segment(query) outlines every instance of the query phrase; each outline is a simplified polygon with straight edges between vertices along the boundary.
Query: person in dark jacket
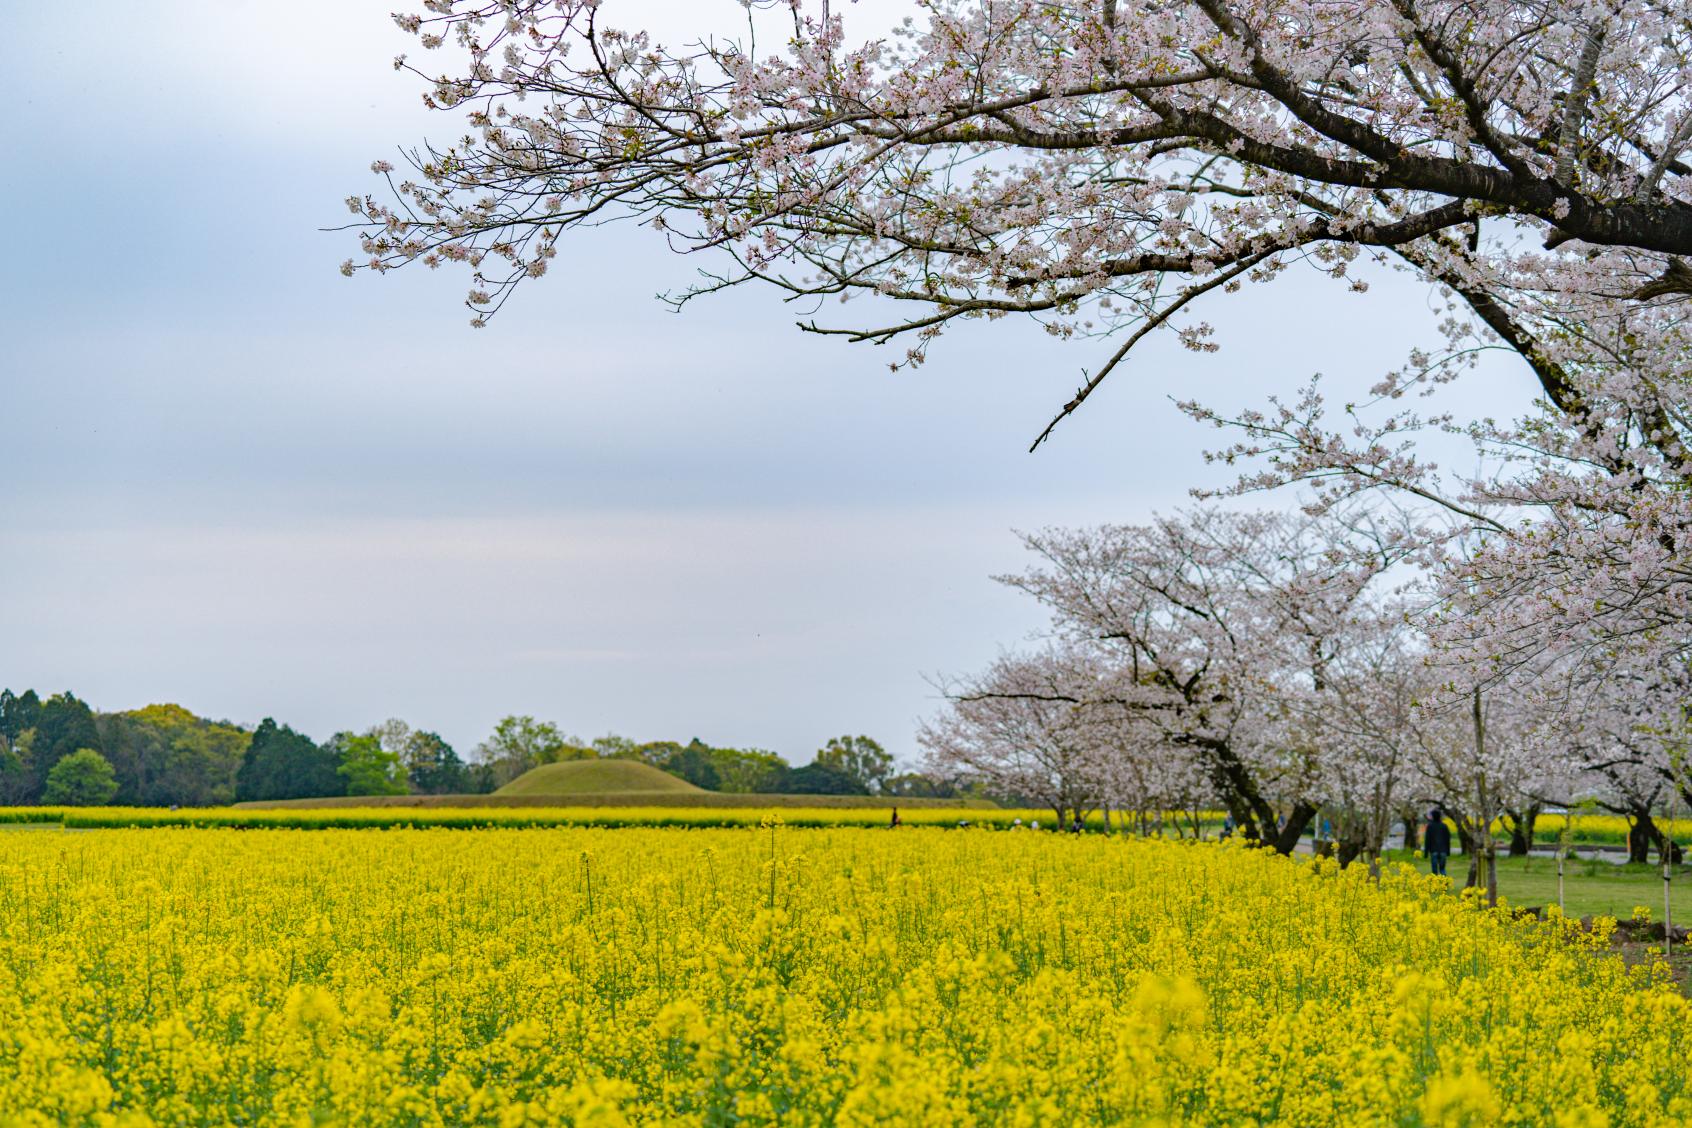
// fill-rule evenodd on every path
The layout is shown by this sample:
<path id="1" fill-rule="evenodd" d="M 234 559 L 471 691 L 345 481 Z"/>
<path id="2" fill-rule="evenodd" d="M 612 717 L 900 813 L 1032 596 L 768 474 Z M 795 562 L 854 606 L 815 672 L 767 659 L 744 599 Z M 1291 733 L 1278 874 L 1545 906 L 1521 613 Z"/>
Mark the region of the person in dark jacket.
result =
<path id="1" fill-rule="evenodd" d="M 1432 874 L 1446 876 L 1446 868 L 1451 846 L 1451 834 L 1441 809 L 1436 807 L 1429 812 L 1429 820 L 1424 837 L 1424 846 L 1430 861 Z"/>

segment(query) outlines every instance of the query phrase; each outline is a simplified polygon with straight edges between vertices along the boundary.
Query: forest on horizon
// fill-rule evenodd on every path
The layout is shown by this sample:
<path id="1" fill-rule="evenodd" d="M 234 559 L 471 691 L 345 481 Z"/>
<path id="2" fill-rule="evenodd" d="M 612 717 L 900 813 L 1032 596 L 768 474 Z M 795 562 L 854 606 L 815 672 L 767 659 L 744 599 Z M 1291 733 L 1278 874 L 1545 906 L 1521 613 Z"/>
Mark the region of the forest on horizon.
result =
<path id="1" fill-rule="evenodd" d="M 915 797 L 950 797 L 961 793 L 956 785 L 916 772 L 896 772 L 893 758 L 868 736 L 831 738 L 806 765 L 796 766 L 768 750 L 715 747 L 700 740 L 639 742 L 613 734 L 585 742 L 531 716 L 506 716 L 466 760 L 441 735 L 395 718 L 361 731 L 343 730 L 320 742 L 269 716 L 255 727 L 199 716 L 178 704 L 156 704 L 133 710 L 103 713 L 69 691 L 42 697 L 36 690 L 0 691 L 0 806 L 34 805 L 215 806 L 236 802 L 343 796 L 487 794 L 541 764 L 580 759 L 633 759 L 652 765 L 707 790 L 775 794 L 880 794 Z"/>

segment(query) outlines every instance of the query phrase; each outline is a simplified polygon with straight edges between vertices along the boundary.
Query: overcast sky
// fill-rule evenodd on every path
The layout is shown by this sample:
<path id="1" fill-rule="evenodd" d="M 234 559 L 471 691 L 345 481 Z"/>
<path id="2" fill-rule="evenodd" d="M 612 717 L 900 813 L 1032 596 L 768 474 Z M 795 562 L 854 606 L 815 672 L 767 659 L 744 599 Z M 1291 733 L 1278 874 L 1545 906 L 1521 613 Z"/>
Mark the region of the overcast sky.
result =
<path id="1" fill-rule="evenodd" d="M 1172 393 L 1239 407 L 1323 371 L 1342 387 L 1367 385 L 1432 325 L 1425 287 L 1386 277 L 1364 298 L 1306 274 L 1207 312 L 1223 351 L 1203 358 L 1164 343 L 1146 349 L 1036 456 L 1025 447 L 1100 354 L 1098 344 L 1056 344 L 1026 326 L 974 324 L 941 340 L 924 369 L 889 374 L 888 351 L 803 336 L 774 294 L 745 290 L 671 314 L 652 295 L 686 281 L 697 263 L 673 257 L 643 229 L 616 226 L 567 241 L 551 275 L 521 292 L 487 330 L 469 329 L 459 273 L 340 277 L 354 240 L 319 229 L 345 221 L 344 195 L 373 189 L 369 161 L 455 126 L 420 109 L 417 84 L 388 65 L 413 44 L 387 17 L 393 0 L 90 2 L 9 12 L 0 51 L 8 245 L 0 281 L 0 685 L 73 691 L 106 711 L 165 701 L 250 724 L 270 714 L 318 738 L 399 715 L 468 751 L 507 713 L 532 713 L 588 738 L 605 732 L 770 748 L 802 763 L 829 735 L 864 731 L 911 761 L 915 723 L 937 706 L 924 674 L 972 669 L 1041 626 L 1036 609 L 987 578 L 1022 563 L 1013 528 L 1138 520 L 1186 503 L 1188 486 L 1224 480 L 1200 456 L 1214 435 L 1187 422 L 1168 401 Z M 605 4 L 648 11 L 671 26 L 734 30 L 736 3 Z M 1525 376 L 1502 368 L 1477 390 L 1476 410 L 1507 412 L 1531 395 Z M 900 6 L 847 13 L 866 24 Z"/>

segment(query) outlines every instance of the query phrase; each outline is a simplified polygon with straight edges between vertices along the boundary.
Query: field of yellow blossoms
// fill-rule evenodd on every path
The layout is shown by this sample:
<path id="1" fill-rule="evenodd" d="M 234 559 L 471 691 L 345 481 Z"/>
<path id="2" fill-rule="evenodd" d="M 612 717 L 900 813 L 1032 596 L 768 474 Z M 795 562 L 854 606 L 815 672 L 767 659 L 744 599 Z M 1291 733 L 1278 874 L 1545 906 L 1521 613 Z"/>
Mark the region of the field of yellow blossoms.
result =
<path id="1" fill-rule="evenodd" d="M 0 1124 L 788 1124 L 1681 1125 L 1692 1123 L 1692 1006 L 1647 967 L 1631 971 L 1564 924 L 1524 925 L 1464 903 L 1405 870 L 1372 885 L 1363 871 L 1266 856 L 1240 847 L 1004 831 L 769 828 L 738 829 L 30 830 L 0 833 Z"/>

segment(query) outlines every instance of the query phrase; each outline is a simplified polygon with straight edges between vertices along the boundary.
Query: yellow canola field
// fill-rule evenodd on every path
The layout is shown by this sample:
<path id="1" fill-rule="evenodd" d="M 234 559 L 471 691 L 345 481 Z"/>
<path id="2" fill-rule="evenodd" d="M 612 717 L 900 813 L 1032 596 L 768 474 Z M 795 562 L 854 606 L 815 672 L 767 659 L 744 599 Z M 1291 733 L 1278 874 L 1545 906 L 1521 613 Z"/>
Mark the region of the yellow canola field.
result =
<path id="1" fill-rule="evenodd" d="M 1576 843 L 1596 843 L 1610 845 L 1624 845 L 1627 841 L 1630 828 L 1628 820 L 1620 816 L 1593 814 L 1576 814 L 1572 816 L 1541 814 L 1535 825 L 1535 839 L 1541 844 L 1556 843 L 1567 824 L 1571 840 Z M 1673 821 L 1665 816 L 1654 820 L 1660 829 L 1683 843 L 1692 835 L 1692 821 L 1682 817 Z M 1508 830 L 1500 820 L 1494 832 L 1507 835 Z"/>
<path id="2" fill-rule="evenodd" d="M 1658 977 L 1628 969 L 1561 926 L 1532 927 L 1466 905 L 1403 869 L 1372 886 L 1361 869 L 1286 860 L 1228 845 L 990 832 L 766 828 L 738 830 L 110 830 L 0 834 L 0 1124 L 791 1124 L 1663 1125 L 1692 1123 L 1692 1009 Z"/>

